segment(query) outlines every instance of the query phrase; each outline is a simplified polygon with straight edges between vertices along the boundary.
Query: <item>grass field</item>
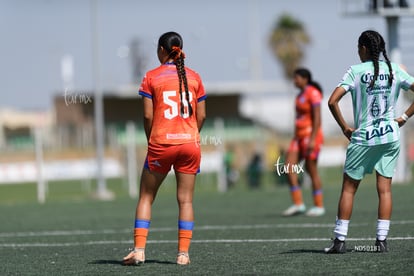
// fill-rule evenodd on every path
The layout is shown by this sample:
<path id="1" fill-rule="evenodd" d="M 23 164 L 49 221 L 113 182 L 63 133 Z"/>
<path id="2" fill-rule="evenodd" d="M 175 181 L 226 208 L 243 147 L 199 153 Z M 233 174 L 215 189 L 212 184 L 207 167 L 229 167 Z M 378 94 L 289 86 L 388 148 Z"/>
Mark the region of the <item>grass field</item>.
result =
<path id="1" fill-rule="evenodd" d="M 223 195 L 215 191 L 214 178 L 202 177 L 197 187 L 195 197 L 196 226 L 190 253 L 192 263 L 186 267 L 177 266 L 175 262 L 177 231 L 177 211 L 173 181 L 167 181 L 161 190 L 154 206 L 150 233 L 146 252 L 147 262 L 139 267 L 121 266 L 121 259 L 132 245 L 132 230 L 136 200 L 127 197 L 124 181 L 114 180 L 108 181 L 108 187 L 117 195 L 115 201 L 105 202 L 97 201 L 89 196 L 94 187 L 94 183 L 50 183 L 47 201 L 44 205 L 37 204 L 35 185 L 29 184 L 0 186 L 0 275 L 307 275 L 407 275 L 413 272 L 414 247 L 413 185 L 393 185 L 394 209 L 389 241 L 390 253 L 359 252 L 354 249 L 369 249 L 374 244 L 375 236 L 377 198 L 372 176 L 362 183 L 357 195 L 347 243 L 348 253 L 341 255 L 325 255 L 322 249 L 330 244 L 340 188 L 340 168 L 322 172 L 327 212 L 326 216 L 315 218 L 300 216 L 285 218 L 280 216 L 281 211 L 290 205 L 290 201 L 287 187 L 268 183 L 258 190 L 249 190 L 242 184 Z M 305 188 L 304 197 L 307 205 L 311 205 L 311 191 Z"/>

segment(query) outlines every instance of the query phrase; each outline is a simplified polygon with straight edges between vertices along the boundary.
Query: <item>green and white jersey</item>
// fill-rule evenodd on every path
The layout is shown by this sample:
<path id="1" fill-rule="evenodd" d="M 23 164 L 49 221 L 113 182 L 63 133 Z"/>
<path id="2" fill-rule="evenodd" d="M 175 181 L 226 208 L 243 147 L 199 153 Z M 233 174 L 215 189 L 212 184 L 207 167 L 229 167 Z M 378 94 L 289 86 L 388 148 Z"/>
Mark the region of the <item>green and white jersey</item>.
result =
<path id="1" fill-rule="evenodd" d="M 387 64 L 381 60 L 379 63 L 379 73 L 376 81 L 373 87 L 369 88 L 370 83 L 374 75 L 374 66 L 372 61 L 368 61 L 350 67 L 337 87 L 343 87 L 346 91 L 351 93 L 353 106 L 355 132 L 353 134 L 351 138 L 352 143 L 369 146 L 384 144 L 399 140 L 399 130 L 398 123 L 394 121 L 395 117 L 395 109 L 399 93 L 401 89 L 408 90 L 411 84 L 414 83 L 414 78 L 396 64 L 392 62 L 392 67 L 394 79 L 391 87 L 389 84 L 390 73 Z"/>

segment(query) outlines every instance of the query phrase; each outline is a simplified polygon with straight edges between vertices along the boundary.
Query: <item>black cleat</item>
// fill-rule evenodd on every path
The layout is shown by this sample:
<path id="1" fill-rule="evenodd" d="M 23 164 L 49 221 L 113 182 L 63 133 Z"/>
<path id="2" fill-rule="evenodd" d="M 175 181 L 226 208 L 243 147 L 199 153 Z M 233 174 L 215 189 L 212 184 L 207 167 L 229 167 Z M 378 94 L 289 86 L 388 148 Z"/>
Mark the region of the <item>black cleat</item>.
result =
<path id="1" fill-rule="evenodd" d="M 330 254 L 338 254 L 346 253 L 346 248 L 345 241 L 340 241 L 339 239 L 335 238 L 332 243 L 332 245 L 328 248 L 326 248 L 324 249 L 325 253 Z"/>
<path id="2" fill-rule="evenodd" d="M 387 240 L 386 239 L 382 241 L 381 241 L 377 239 L 376 240 L 375 244 L 377 251 L 378 252 L 383 253 L 388 252 Z"/>

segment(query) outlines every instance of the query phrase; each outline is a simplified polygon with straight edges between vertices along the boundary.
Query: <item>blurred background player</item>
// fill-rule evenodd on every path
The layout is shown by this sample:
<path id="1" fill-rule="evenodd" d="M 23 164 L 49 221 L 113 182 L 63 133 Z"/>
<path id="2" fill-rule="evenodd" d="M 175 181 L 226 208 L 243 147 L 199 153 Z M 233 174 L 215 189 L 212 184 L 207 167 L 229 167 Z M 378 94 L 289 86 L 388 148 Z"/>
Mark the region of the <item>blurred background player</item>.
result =
<path id="1" fill-rule="evenodd" d="M 234 187 L 239 177 L 239 173 L 237 169 L 236 170 L 235 162 L 236 158 L 235 155 L 235 151 L 234 146 L 230 145 L 225 153 L 224 158 L 224 163 L 226 174 L 226 180 L 227 186 L 229 189 Z"/>
<path id="2" fill-rule="evenodd" d="M 250 162 L 248 163 L 247 170 L 247 174 L 248 184 L 249 188 L 254 189 L 255 189 L 259 188 L 262 184 L 262 179 L 263 169 L 262 158 L 260 153 L 257 152 L 252 155 Z"/>
<path id="3" fill-rule="evenodd" d="M 193 197 L 196 175 L 199 171 L 201 155 L 200 146 L 200 131 L 206 116 L 205 103 L 206 94 L 200 76 L 194 71 L 184 66 L 183 40 L 179 34 L 174 32 L 169 32 L 164 34 L 159 38 L 157 52 L 160 66 L 146 73 L 139 90 L 139 94 L 143 96 L 144 112 L 144 125 L 148 143 L 148 151 L 141 177 L 139 198 L 136 209 L 134 236 L 134 250 L 127 255 L 122 262 L 127 265 L 133 265 L 145 262 L 145 249 L 151 218 L 151 209 L 159 188 L 172 166 L 175 172 L 177 184 L 177 198 L 179 210 L 178 223 L 178 251 L 176 263 L 180 265 L 190 264 L 189 251 L 194 223 L 193 202 Z"/>
<path id="4" fill-rule="evenodd" d="M 322 90 L 319 84 L 312 80 L 311 72 L 305 68 L 297 68 L 294 73 L 294 83 L 296 87 L 300 89 L 300 93 L 297 95 L 295 103 L 296 107 L 295 134 L 288 149 L 284 166 L 288 169 L 288 180 L 290 187 L 290 192 L 293 203 L 293 205 L 283 212 L 283 216 L 290 216 L 306 212 L 306 208 L 302 197 L 302 193 L 298 178 L 298 171 L 294 171 L 294 167 L 297 167 L 302 160 L 305 160 L 305 169 L 311 178 L 313 193 L 314 206 L 307 211 L 305 215 L 312 216 L 320 216 L 325 214 L 325 209 L 323 204 L 322 185 L 320 177 L 318 173 L 317 166 L 318 157 L 323 141 L 323 133 L 321 125 L 321 110 L 320 106 L 322 99 Z"/>
<path id="5" fill-rule="evenodd" d="M 375 244 L 377 251 L 384 252 L 388 251 L 386 239 L 389 231 L 392 205 L 391 183 L 400 149 L 399 139 L 400 135 L 399 129 L 414 113 L 414 102 L 399 118 L 395 119 L 395 109 L 400 90 L 414 90 L 414 77 L 410 76 L 396 64 L 391 63 L 387 55 L 383 37 L 376 31 L 369 30 L 363 32 L 358 39 L 358 52 L 361 63 L 350 67 L 339 84 L 332 93 L 328 103 L 333 116 L 350 142 L 347 149 L 341 194 L 338 205 L 336 224 L 334 231 L 335 238 L 330 248 L 324 249 L 328 253 L 346 253 L 345 241 L 352 212 L 354 197 L 360 182 L 366 173 L 372 173 L 374 168 L 376 172 L 376 186 L 379 199 L 377 223 L 376 243 Z M 354 127 L 349 127 L 343 117 L 338 103 L 347 92 L 351 93 L 354 113 Z M 386 61 L 379 60 L 381 53 Z"/>

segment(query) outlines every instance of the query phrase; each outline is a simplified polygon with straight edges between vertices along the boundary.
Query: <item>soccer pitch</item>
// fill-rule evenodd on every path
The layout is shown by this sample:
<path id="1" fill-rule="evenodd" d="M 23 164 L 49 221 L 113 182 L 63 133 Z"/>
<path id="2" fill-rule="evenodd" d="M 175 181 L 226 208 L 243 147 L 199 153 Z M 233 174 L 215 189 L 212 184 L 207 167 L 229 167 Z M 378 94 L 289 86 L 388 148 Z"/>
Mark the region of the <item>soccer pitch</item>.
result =
<path id="1" fill-rule="evenodd" d="M 177 241 L 177 209 L 174 184 L 167 181 L 160 191 L 153 208 L 153 215 L 146 253 L 147 260 L 145 264 L 136 267 L 122 266 L 121 261 L 133 245 L 132 236 L 136 200 L 128 198 L 122 187 L 122 181 L 116 180 L 110 182 L 108 187 L 118 195 L 114 201 L 106 202 L 96 201 L 81 194 L 91 188 L 79 183 L 53 183 L 49 185 L 49 193 L 46 204 L 41 205 L 35 202 L 35 185 L 0 186 L 0 257 L 1 261 L 0 275 L 305 275 L 409 275 L 414 268 L 413 228 L 414 224 L 412 199 L 413 185 L 393 185 L 394 206 L 389 241 L 390 252 L 384 254 L 368 252 L 375 240 L 377 198 L 373 177 L 363 181 L 357 194 L 347 242 L 347 253 L 342 255 L 326 255 L 322 249 L 330 244 L 340 189 L 340 174 L 334 182 L 324 174 L 324 190 L 327 213 L 324 217 L 310 218 L 303 215 L 285 218 L 279 214 L 291 204 L 287 186 L 268 185 L 256 190 L 250 190 L 242 186 L 221 195 L 205 181 L 197 184 L 194 201 L 196 218 L 193 240 L 190 251 L 191 265 L 183 267 L 175 265 Z M 311 205 L 311 190 L 304 189 L 305 204 Z"/>

